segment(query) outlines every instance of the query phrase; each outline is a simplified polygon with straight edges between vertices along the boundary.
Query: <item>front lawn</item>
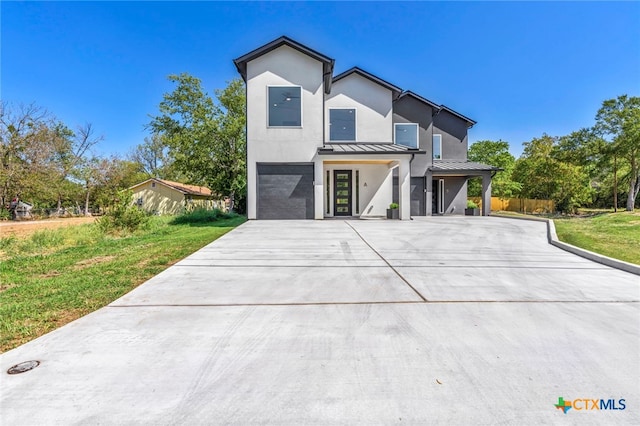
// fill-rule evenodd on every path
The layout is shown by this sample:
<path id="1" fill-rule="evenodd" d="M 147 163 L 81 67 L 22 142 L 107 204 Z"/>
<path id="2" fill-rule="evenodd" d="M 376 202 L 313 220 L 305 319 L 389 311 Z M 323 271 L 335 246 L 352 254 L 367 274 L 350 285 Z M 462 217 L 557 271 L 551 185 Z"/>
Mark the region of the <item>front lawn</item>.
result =
<path id="1" fill-rule="evenodd" d="M 223 235 L 244 222 L 245 217 L 235 217 L 208 223 L 172 223 L 169 218 L 154 217 L 146 230 L 123 236 L 115 237 L 102 233 L 95 224 L 75 226 L 70 228 L 40 231 L 28 237 L 10 237 L 0 239 L 0 351 L 6 351 L 46 333 L 108 304 L 173 264 Z"/>
<path id="2" fill-rule="evenodd" d="M 557 235 L 561 241 L 601 254 L 635 264 L 640 264 L 640 213 L 628 212 L 602 214 L 588 217 L 577 217 L 554 219 Z"/>

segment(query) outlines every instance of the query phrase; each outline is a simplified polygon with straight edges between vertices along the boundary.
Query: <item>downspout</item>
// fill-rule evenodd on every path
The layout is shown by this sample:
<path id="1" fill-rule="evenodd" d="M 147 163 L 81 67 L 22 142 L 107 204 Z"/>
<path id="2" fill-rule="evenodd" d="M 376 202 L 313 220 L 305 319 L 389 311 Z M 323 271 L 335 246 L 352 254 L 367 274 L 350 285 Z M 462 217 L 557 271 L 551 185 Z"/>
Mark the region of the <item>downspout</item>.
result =
<path id="1" fill-rule="evenodd" d="M 411 185 L 412 167 L 412 163 L 415 157 L 415 153 L 412 153 L 412 154 L 409 165 L 409 171 L 410 185 Z M 410 213 L 410 220 L 413 220 L 413 218 Z M 409 210 L 411 210 L 411 204 L 410 202 Z"/>

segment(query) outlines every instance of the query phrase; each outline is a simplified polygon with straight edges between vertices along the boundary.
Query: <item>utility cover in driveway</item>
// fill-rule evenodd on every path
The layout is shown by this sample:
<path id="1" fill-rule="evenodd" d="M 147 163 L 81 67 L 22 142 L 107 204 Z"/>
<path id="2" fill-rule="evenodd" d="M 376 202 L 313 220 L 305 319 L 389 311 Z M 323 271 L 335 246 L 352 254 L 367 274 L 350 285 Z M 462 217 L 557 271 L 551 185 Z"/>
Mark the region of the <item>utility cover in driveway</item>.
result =
<path id="1" fill-rule="evenodd" d="M 258 185 L 257 214 L 257 219 L 314 219 L 314 204 L 313 200 L 314 192 L 313 184 L 314 170 L 313 164 L 257 164 Z"/>

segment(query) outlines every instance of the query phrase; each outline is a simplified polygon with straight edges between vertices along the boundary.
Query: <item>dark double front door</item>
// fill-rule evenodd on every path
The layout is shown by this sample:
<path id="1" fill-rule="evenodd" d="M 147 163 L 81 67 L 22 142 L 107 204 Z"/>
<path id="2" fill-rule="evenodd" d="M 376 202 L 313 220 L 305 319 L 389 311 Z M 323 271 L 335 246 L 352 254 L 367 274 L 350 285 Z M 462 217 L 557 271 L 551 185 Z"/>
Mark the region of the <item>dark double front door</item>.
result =
<path id="1" fill-rule="evenodd" d="M 352 216 L 352 170 L 334 170 L 333 178 L 334 186 L 334 216 Z"/>

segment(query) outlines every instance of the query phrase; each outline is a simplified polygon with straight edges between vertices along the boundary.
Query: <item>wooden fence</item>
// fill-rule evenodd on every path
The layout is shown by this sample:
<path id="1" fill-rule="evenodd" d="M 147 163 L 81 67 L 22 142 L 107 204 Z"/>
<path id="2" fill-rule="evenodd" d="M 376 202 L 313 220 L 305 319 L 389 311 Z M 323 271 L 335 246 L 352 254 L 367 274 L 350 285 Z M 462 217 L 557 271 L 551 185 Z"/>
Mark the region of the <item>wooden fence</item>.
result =
<path id="1" fill-rule="evenodd" d="M 514 198 L 503 199 L 496 197 L 491 197 L 491 211 L 509 211 L 525 213 L 551 213 L 555 212 L 555 203 L 551 200 L 540 200 L 536 199 Z M 482 208 L 482 201 L 481 197 L 469 197 L 477 204 Z"/>

